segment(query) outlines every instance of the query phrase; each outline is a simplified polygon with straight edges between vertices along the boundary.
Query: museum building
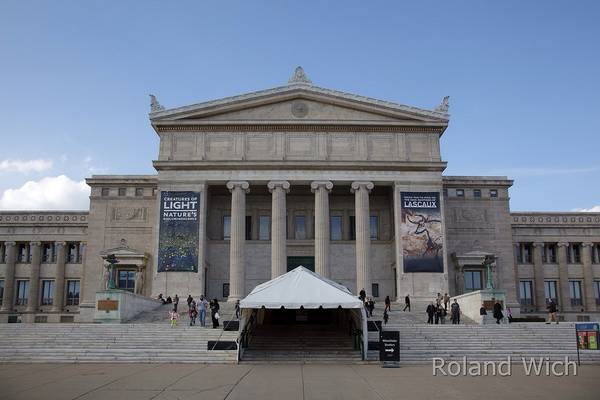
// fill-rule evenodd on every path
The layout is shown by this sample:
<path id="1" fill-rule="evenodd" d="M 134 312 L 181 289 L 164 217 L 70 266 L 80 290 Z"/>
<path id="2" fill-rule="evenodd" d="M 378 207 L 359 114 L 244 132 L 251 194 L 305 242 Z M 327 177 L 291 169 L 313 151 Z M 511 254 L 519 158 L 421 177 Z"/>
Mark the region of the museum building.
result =
<path id="1" fill-rule="evenodd" d="M 378 302 L 388 296 L 402 303 L 408 293 L 417 307 L 430 301 L 440 292 L 453 296 L 485 288 L 489 277 L 494 288 L 503 290 L 514 316 L 543 314 L 550 298 L 555 299 L 565 320 L 597 319 L 600 314 L 600 213 L 546 212 L 509 212 L 509 190 L 513 182 L 505 177 L 442 175 L 447 165 L 440 155 L 440 139 L 449 124 L 448 97 L 431 111 L 315 86 L 299 67 L 285 86 L 167 110 L 151 95 L 150 124 L 161 140 L 154 175 L 95 175 L 86 180 L 91 189 L 89 211 L 0 211 L 0 322 L 92 322 L 97 291 L 105 289 L 111 278 L 118 288 L 148 297 L 200 295 L 232 301 L 245 297 L 256 286 L 301 265 L 358 293 L 362 288 Z M 113 255 L 118 262 L 114 270 L 106 269 L 106 258 Z M 491 269 L 483 263 L 493 259 Z"/>

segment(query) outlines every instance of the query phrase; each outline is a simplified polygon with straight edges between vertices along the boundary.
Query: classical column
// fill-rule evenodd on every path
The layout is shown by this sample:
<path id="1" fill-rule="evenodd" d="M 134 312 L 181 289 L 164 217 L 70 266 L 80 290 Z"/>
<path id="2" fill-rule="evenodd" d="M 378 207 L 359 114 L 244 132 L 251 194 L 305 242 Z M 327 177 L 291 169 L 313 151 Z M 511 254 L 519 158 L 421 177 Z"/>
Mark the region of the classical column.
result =
<path id="1" fill-rule="evenodd" d="M 369 194 L 374 186 L 372 182 L 353 182 L 351 186 L 351 192 L 355 194 L 355 220 L 356 242 L 356 262 L 357 284 L 357 293 L 362 289 L 366 290 L 367 295 L 371 296 L 370 255 L 370 239 L 369 208 Z"/>
<path id="2" fill-rule="evenodd" d="M 5 266 L 6 264 L 4 279 L 4 292 L 2 302 L 2 306 L 0 309 L 0 311 L 6 312 L 10 312 L 13 308 L 14 298 L 14 281 L 16 258 L 16 242 L 5 242 L 6 255 L 5 260 Z"/>
<path id="3" fill-rule="evenodd" d="M 290 185 L 288 181 L 270 181 L 267 186 L 272 195 L 271 230 L 271 279 L 284 274 L 287 270 L 286 235 L 286 226 L 287 222 L 286 207 L 286 195 L 289 191 Z"/>
<path id="4" fill-rule="evenodd" d="M 232 195 L 231 212 L 231 228 L 230 251 L 230 289 L 228 301 L 234 302 L 242 298 L 245 292 L 245 273 L 244 269 L 245 259 L 244 255 L 245 251 L 246 213 L 246 201 L 245 196 L 249 191 L 249 183 L 244 181 L 231 181 L 227 183 L 227 187 L 230 191 Z"/>
<path id="5" fill-rule="evenodd" d="M 31 258 L 30 277 L 29 287 L 28 302 L 26 312 L 36 312 L 39 306 L 39 283 L 41 263 L 41 242 L 31 242 L 30 245 Z"/>
<path id="6" fill-rule="evenodd" d="M 560 294 L 557 294 L 560 299 L 559 302 L 559 309 L 562 311 L 568 310 L 571 308 L 570 301 L 570 293 L 568 271 L 568 264 L 567 257 L 568 243 L 561 242 L 557 244 L 557 248 L 559 280 L 559 289 Z"/>
<path id="7" fill-rule="evenodd" d="M 593 284 L 594 279 L 592 267 L 592 257 L 593 243 L 582 243 L 582 258 L 584 281 L 584 305 L 586 311 L 595 311 L 596 309 L 595 296 Z"/>
<path id="8" fill-rule="evenodd" d="M 61 312 L 64 303 L 65 275 L 65 271 L 66 253 L 65 255 L 66 242 L 56 242 L 56 263 L 55 286 L 55 293 L 52 310 L 54 312 Z"/>
<path id="9" fill-rule="evenodd" d="M 311 183 L 311 190 L 315 195 L 315 271 L 319 274 L 325 277 L 330 277 L 329 262 L 330 228 L 329 205 L 329 193 L 333 187 L 333 183 L 329 181 L 316 181 Z"/>
<path id="10" fill-rule="evenodd" d="M 533 243 L 533 253 L 534 275 L 535 283 L 534 281 L 535 299 L 535 306 L 538 311 L 545 311 L 546 309 L 544 287 L 544 274 L 542 254 L 544 247 L 544 243 Z"/>

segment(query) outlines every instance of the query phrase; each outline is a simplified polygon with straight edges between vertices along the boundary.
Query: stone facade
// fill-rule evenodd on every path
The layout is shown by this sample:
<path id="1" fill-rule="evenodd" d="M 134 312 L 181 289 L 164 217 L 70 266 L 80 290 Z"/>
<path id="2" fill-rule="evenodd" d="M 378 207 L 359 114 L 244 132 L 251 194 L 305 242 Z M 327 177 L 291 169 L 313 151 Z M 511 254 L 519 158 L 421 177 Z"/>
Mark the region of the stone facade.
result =
<path id="1" fill-rule="evenodd" d="M 597 313 L 598 294 L 593 292 L 600 279 L 600 218 L 598 214 L 510 214 L 508 191 L 513 182 L 504 177 L 462 177 L 442 176 L 447 163 L 441 159 L 439 139 L 448 126 L 447 99 L 436 110 L 425 110 L 313 86 L 303 73 L 297 73 L 288 85 L 253 93 L 167 110 L 153 96 L 150 122 L 160 139 L 158 158 L 153 162 L 158 174 L 145 176 L 93 176 L 86 181 L 91 187 L 89 212 L 0 212 L 0 281 L 3 285 L 2 322 L 19 315 L 28 321 L 58 321 L 74 315 L 77 321 L 93 321 L 96 291 L 106 289 L 107 273 L 105 258 L 113 253 L 119 261 L 115 277 L 119 286 L 143 296 L 202 294 L 221 299 L 238 300 L 258 284 L 280 275 L 299 262 L 357 292 L 363 288 L 379 302 L 387 295 L 401 302 L 410 293 L 416 306 L 428 301 L 439 292 L 454 295 L 485 285 L 485 270 L 481 265 L 486 255 L 495 256 L 494 287 L 506 291 L 506 299 L 515 316 L 522 312 L 542 312 L 545 306 L 542 280 L 557 280 L 568 318 Z M 401 198 L 403 192 L 438 192 L 441 201 L 443 272 L 404 273 L 403 264 L 403 239 L 399 233 Z M 157 272 L 160 196 L 162 191 L 191 191 L 199 193 L 198 272 Z M 516 258 L 515 245 L 544 243 L 568 244 L 556 257 L 570 252 L 573 262 L 542 263 L 533 249 L 530 258 Z M 581 280 L 582 301 L 569 302 L 569 280 Z M 522 281 L 531 282 L 534 298 L 531 303 L 521 291 Z M 79 282 L 77 304 L 73 305 L 73 281 Z"/>

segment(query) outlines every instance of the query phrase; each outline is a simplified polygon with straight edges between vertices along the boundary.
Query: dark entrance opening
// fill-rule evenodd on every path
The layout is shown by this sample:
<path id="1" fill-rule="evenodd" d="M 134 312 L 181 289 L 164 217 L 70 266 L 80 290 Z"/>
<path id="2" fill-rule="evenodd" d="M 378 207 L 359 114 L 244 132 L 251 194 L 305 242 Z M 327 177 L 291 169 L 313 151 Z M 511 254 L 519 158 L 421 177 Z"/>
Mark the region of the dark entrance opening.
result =
<path id="1" fill-rule="evenodd" d="M 288 272 L 298 267 L 298 266 L 302 266 L 309 270 L 313 272 L 315 271 L 314 258 L 313 256 L 291 256 L 287 258 L 287 270 Z"/>

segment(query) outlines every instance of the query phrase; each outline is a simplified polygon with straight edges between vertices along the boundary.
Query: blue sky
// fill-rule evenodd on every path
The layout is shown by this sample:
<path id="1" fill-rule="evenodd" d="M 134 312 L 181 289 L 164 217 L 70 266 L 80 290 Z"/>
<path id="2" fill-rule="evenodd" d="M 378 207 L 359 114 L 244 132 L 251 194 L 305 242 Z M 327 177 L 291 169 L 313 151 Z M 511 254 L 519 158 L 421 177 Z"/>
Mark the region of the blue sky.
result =
<path id="1" fill-rule="evenodd" d="M 148 121 L 149 93 L 155 93 L 162 105 L 173 107 L 285 84 L 296 65 L 301 65 L 316 85 L 426 108 L 434 108 L 445 94 L 450 96 L 451 124 L 442 139 L 442 156 L 448 163 L 447 175 L 506 175 L 516 180 L 511 192 L 511 210 L 565 211 L 600 206 L 600 137 L 596 120 L 600 109 L 600 23 L 600 2 L 594 1 L 470 1 L 369 2 L 355 1 L 167 2 L 163 1 L 0 1 L 0 208 L 86 208 L 85 187 L 80 181 L 91 174 L 153 174 L 151 160 L 157 156 L 158 140 Z"/>

